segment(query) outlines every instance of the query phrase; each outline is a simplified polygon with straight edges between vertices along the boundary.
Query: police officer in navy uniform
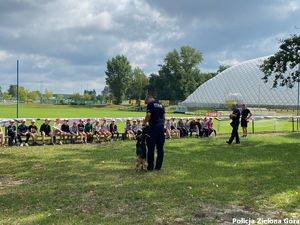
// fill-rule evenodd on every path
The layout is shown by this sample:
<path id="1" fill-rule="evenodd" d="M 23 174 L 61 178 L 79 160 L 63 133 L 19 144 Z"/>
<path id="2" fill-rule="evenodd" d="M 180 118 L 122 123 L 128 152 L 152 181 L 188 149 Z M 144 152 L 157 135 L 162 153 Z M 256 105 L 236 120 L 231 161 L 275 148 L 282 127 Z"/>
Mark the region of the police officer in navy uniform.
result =
<path id="1" fill-rule="evenodd" d="M 151 96 L 148 96 L 145 101 L 147 105 L 147 110 L 145 119 L 142 126 L 144 126 L 148 123 L 150 124 L 146 127 L 145 127 L 144 131 L 148 136 L 147 140 L 148 156 L 147 154 L 148 168 L 147 166 L 148 171 L 156 170 L 160 170 L 162 166 L 164 155 L 164 147 L 165 139 L 164 130 L 165 114 L 165 110 L 162 104 Z M 154 157 L 155 145 L 157 149 L 157 155 L 156 164 L 154 168 Z"/>
<path id="2" fill-rule="evenodd" d="M 232 131 L 230 139 L 225 143 L 230 144 L 232 143 L 235 138 L 236 140 L 236 144 L 240 144 L 240 140 L 238 132 L 238 128 L 240 123 L 240 111 L 237 107 L 237 105 L 233 104 L 231 108 L 232 109 L 232 113 L 229 116 L 232 121 L 230 124 L 232 127 Z"/>

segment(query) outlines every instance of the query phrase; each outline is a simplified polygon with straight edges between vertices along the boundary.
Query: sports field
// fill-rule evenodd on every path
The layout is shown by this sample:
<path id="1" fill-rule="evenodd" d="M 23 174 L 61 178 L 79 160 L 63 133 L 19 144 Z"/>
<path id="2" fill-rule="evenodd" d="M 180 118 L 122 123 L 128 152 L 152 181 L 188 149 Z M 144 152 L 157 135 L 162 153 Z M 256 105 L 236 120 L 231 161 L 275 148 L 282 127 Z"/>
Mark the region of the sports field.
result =
<path id="1" fill-rule="evenodd" d="M 109 118 L 127 117 L 131 117 L 144 116 L 145 113 L 137 112 L 132 112 L 125 110 L 119 110 L 119 106 L 105 107 L 74 106 L 68 105 L 52 105 L 30 104 L 20 104 L 19 109 L 19 118 L 60 118 L 86 118 L 90 117 L 94 118 L 111 117 Z M 16 118 L 16 105 L 0 105 L 0 118 Z"/>
<path id="2" fill-rule="evenodd" d="M 0 224 L 6 225 L 23 224 L 62 224 L 66 225 L 77 224 L 129 225 L 180 224 L 231 224 L 234 217 L 239 218 L 300 218 L 300 166 L 299 162 L 300 152 L 299 133 L 288 134 L 256 135 L 243 140 L 240 145 L 225 145 L 226 136 L 199 139 L 191 138 L 167 141 L 164 168 L 161 172 L 141 173 L 136 173 L 134 169 L 135 161 L 135 142 L 104 143 L 97 145 L 72 145 L 19 148 L 0 148 Z"/>
<path id="3" fill-rule="evenodd" d="M 117 106 L 96 107 L 82 106 L 58 105 L 51 105 L 29 104 L 21 104 L 19 107 L 19 118 L 87 118 L 89 117 L 94 118 L 101 118 L 105 117 L 112 118 L 145 117 L 145 112 L 139 112 L 129 111 L 125 109 L 121 109 Z M 270 119 L 265 120 L 259 120 L 255 121 L 255 132 L 273 132 L 292 131 L 292 125 L 291 121 L 286 120 Z M 16 118 L 16 105 L 0 105 L 0 118 Z M 218 133 L 227 133 L 231 132 L 230 124 L 229 120 L 223 121 L 214 120 L 214 126 Z M 176 114 L 172 113 L 167 113 L 166 116 L 169 117 L 175 116 L 176 117 L 187 117 L 187 115 Z M 195 117 L 199 116 L 202 117 L 204 116 L 204 111 L 198 111 Z M 123 131 L 124 126 L 123 122 L 118 124 L 120 131 Z M 249 123 L 249 131 L 252 132 L 252 123 Z M 41 121 L 37 123 L 40 125 Z"/>

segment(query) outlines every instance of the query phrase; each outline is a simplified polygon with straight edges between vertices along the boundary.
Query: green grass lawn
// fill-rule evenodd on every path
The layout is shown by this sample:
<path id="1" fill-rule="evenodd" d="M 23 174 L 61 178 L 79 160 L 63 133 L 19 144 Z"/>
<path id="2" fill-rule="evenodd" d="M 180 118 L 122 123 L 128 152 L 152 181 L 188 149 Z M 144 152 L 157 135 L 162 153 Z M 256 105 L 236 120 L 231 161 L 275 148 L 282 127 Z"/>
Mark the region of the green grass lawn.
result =
<path id="1" fill-rule="evenodd" d="M 120 110 L 116 106 L 112 107 L 102 107 L 82 106 L 60 105 L 52 105 L 30 104 L 21 104 L 19 107 L 19 118 L 55 118 L 59 117 L 64 118 L 85 118 L 89 117 L 96 118 L 109 117 L 118 118 L 144 116 L 145 113 L 139 112 L 124 111 Z M 16 105 L 0 105 L 0 118 L 16 118 Z"/>
<path id="2" fill-rule="evenodd" d="M 287 133 L 285 134 L 258 135 L 243 139 L 241 144 L 228 146 L 224 144 L 228 137 L 222 136 L 206 139 L 196 139 L 192 138 L 167 141 L 165 148 L 165 158 L 163 170 L 159 172 L 143 173 L 136 173 L 134 169 L 135 161 L 135 142 L 121 142 L 92 145 L 72 145 L 20 148 L 0 148 L 0 224 L 10 225 L 19 224 L 65 224 L 139 225 L 168 224 L 223 224 L 230 221 L 235 217 L 255 218 L 260 217 L 270 218 L 300 217 L 300 166 L 299 162 L 300 152 L 299 133 Z"/>

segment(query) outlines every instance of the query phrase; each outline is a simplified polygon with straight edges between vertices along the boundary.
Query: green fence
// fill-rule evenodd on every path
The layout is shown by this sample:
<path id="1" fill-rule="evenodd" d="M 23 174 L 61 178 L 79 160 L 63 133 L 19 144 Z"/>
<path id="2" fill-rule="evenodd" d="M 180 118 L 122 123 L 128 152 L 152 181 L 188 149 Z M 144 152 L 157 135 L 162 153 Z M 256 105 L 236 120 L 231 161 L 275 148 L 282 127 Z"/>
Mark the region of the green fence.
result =
<path id="1" fill-rule="evenodd" d="M 278 132 L 290 132 L 299 131 L 300 129 L 300 119 L 297 117 L 275 117 L 259 118 L 255 118 L 254 116 L 254 119 L 250 120 L 248 124 L 248 133 L 257 133 Z M 214 126 L 218 133 L 231 133 L 230 120 L 215 119 L 214 122 Z"/>

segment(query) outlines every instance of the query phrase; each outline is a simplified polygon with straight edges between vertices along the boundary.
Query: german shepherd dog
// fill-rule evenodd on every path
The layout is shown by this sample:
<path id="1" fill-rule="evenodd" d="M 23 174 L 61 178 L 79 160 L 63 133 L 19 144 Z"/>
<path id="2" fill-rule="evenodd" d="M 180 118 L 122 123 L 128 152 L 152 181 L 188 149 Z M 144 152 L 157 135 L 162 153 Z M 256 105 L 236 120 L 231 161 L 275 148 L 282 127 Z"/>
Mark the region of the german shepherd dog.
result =
<path id="1" fill-rule="evenodd" d="M 136 164 L 136 171 L 147 171 L 146 154 L 147 156 L 146 139 L 149 136 L 143 132 L 139 130 L 137 133 L 136 138 L 137 141 L 136 146 L 136 153 L 137 157 Z"/>

